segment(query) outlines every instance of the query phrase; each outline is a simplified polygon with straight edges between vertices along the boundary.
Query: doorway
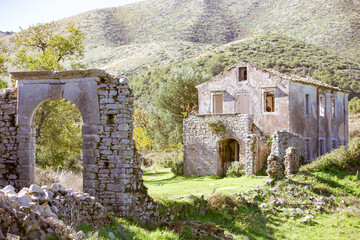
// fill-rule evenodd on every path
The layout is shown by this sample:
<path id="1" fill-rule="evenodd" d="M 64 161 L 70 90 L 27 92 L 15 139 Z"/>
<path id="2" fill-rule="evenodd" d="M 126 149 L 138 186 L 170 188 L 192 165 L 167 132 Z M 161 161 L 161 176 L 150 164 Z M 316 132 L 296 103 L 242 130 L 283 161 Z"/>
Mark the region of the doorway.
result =
<path id="1" fill-rule="evenodd" d="M 227 170 L 234 161 L 239 161 L 240 146 L 238 141 L 232 138 L 228 138 L 226 139 L 220 140 L 218 144 L 218 168 L 217 175 L 220 176 L 225 175 Z"/>

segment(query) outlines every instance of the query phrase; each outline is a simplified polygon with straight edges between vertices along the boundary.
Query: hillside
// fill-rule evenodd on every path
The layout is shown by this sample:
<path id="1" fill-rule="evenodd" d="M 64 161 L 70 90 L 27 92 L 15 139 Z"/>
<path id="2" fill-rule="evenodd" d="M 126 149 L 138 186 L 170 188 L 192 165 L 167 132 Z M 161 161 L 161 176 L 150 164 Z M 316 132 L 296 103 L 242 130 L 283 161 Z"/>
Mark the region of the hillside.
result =
<path id="1" fill-rule="evenodd" d="M 270 32 L 281 33 L 312 44 L 331 49 L 338 54 L 346 57 L 356 58 L 360 56 L 360 0 L 315 0 L 311 1 L 303 0 L 294 1 L 286 0 L 246 0 L 242 1 L 228 0 L 220 0 L 216 1 L 204 0 L 149 0 L 129 5 L 91 11 L 58 21 L 63 30 L 67 22 L 73 22 L 81 27 L 86 36 L 86 53 L 83 62 L 90 68 L 95 67 L 105 69 L 113 74 L 122 73 L 128 77 L 156 66 L 180 61 L 197 55 L 213 47 L 251 36 Z"/>

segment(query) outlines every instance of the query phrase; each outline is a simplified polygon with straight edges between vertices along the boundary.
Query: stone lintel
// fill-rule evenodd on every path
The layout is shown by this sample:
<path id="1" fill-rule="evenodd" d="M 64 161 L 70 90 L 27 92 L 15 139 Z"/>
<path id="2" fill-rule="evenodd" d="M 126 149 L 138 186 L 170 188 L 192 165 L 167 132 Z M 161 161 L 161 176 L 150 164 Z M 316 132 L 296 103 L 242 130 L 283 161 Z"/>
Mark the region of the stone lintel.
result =
<path id="1" fill-rule="evenodd" d="M 28 80 L 55 80 L 59 81 L 61 79 L 74 79 L 78 78 L 105 77 L 107 73 L 103 70 L 97 69 L 88 69 L 86 70 L 75 70 L 59 71 L 55 72 L 49 71 L 31 71 L 15 72 L 11 72 L 12 79 L 20 81 Z"/>

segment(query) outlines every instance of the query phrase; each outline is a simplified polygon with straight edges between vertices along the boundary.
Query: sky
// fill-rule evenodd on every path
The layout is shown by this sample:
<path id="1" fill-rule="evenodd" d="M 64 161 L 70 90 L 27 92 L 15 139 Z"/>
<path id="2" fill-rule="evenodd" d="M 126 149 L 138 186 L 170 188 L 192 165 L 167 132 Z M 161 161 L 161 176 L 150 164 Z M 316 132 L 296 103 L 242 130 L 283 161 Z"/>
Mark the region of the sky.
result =
<path id="1" fill-rule="evenodd" d="M 68 17 L 91 10 L 124 5 L 145 0 L 0 0 L 0 32 L 11 31 L 16 32 L 20 31 L 20 27 L 24 29 L 39 23 L 46 23 Z"/>

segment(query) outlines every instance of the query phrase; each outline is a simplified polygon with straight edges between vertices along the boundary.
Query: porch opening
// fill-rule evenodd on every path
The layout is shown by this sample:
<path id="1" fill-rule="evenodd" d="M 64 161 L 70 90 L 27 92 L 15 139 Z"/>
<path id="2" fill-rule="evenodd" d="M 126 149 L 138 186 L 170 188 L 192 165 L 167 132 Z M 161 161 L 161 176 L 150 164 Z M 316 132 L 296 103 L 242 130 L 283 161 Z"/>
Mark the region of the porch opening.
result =
<path id="1" fill-rule="evenodd" d="M 218 176 L 225 175 L 227 170 L 230 166 L 232 162 L 237 161 L 239 161 L 239 156 L 240 150 L 239 143 L 237 140 L 230 138 L 222 140 L 218 142 L 218 169 L 217 174 Z"/>

